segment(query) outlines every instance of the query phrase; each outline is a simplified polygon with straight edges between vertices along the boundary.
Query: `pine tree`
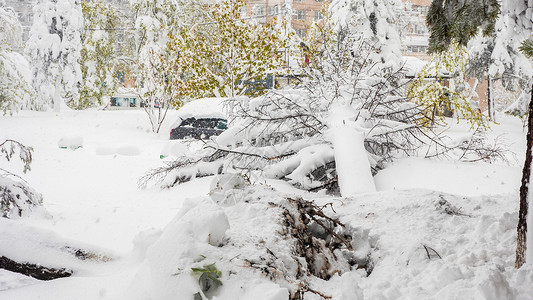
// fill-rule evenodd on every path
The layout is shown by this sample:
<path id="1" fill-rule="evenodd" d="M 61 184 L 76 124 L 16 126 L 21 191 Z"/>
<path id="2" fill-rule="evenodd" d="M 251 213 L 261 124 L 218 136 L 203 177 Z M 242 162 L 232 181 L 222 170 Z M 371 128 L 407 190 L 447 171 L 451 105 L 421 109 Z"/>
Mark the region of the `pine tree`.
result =
<path id="1" fill-rule="evenodd" d="M 36 89 L 42 108 L 53 107 L 55 111 L 59 111 L 62 103 L 66 102 L 69 106 L 76 107 L 79 102 L 79 95 L 78 86 L 81 81 L 81 69 L 79 64 L 81 44 L 80 36 L 83 23 L 83 17 L 80 4 L 74 0 L 41 0 L 34 8 L 34 20 L 30 32 L 30 37 L 27 43 L 27 47 L 33 69 L 33 85 Z"/>
<path id="2" fill-rule="evenodd" d="M 452 43 L 456 43 L 465 47 L 469 40 L 475 37 L 480 29 L 484 35 L 491 35 L 494 31 L 494 24 L 499 16 L 500 6 L 498 0 L 490 0 L 486 1 L 474 0 L 470 0 L 466 1 L 458 0 L 447 1 L 443 0 L 433 0 L 430 7 L 426 20 L 430 32 L 428 53 L 441 52 L 449 48 Z"/>
<path id="3" fill-rule="evenodd" d="M 528 233 L 528 223 L 531 224 L 532 217 L 527 215 L 531 213 L 529 199 L 531 191 L 530 188 L 531 174 L 533 139 L 533 82 L 531 85 L 531 96 L 529 105 L 528 122 L 527 144 L 526 157 L 523 170 L 522 183 L 520 190 L 520 202 L 519 219 L 517 229 L 517 245 L 515 265 L 516 268 L 520 268 L 526 261 L 530 262 L 533 261 L 533 234 Z M 527 39 L 521 45 L 520 50 L 528 57 L 533 58 L 533 39 Z"/>
<path id="4" fill-rule="evenodd" d="M 486 78 L 488 81 L 487 93 L 488 99 L 488 114 L 491 119 L 495 118 L 494 96 L 493 85 L 496 80 L 501 80 L 503 87 L 509 91 L 513 91 L 526 86 L 527 80 L 533 73 L 530 62 L 525 57 L 518 49 L 521 39 L 516 39 L 514 26 L 511 26 L 509 15 L 502 15 L 495 23 L 495 32 L 489 36 L 479 36 L 472 40 L 468 44 L 470 58 L 467 69 L 467 74 L 481 81 Z"/>

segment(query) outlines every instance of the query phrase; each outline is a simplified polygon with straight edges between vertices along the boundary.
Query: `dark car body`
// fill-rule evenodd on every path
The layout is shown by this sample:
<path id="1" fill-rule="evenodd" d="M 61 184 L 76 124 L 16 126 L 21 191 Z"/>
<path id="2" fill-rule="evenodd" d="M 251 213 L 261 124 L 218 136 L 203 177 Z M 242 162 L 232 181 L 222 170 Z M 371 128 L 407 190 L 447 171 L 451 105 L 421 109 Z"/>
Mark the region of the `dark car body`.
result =
<path id="1" fill-rule="evenodd" d="M 180 124 L 172 129 L 170 133 L 170 140 L 179 139 L 204 139 L 220 135 L 227 127 L 227 120 L 220 118 L 200 118 L 191 117 L 181 120 Z"/>

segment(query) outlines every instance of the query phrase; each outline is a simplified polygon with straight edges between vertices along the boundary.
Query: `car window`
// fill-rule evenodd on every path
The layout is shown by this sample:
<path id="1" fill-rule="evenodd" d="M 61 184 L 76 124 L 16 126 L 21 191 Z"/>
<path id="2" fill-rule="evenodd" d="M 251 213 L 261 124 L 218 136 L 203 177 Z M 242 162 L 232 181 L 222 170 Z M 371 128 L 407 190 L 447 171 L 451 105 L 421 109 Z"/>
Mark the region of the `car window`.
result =
<path id="1" fill-rule="evenodd" d="M 182 120 L 181 124 L 178 126 L 193 126 L 194 122 L 195 124 L 196 119 L 194 118 L 188 118 L 183 120 Z"/>
<path id="2" fill-rule="evenodd" d="M 197 119 L 194 124 L 193 126 L 197 128 L 207 128 L 212 129 L 216 128 L 218 124 L 218 120 L 213 118 L 207 118 L 205 119 Z"/>

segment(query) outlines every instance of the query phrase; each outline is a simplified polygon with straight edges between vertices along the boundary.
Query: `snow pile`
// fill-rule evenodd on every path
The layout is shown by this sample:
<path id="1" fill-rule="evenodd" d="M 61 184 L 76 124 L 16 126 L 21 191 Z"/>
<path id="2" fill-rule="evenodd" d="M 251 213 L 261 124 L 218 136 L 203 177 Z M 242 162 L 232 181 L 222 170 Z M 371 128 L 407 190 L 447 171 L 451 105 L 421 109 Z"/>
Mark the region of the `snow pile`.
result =
<path id="1" fill-rule="evenodd" d="M 66 148 L 73 150 L 84 147 L 83 146 L 83 136 L 79 135 L 68 135 L 61 137 L 58 142 L 58 147 L 64 149 L 68 149 Z"/>
<path id="2" fill-rule="evenodd" d="M 290 198 L 265 186 L 250 186 L 240 177 L 224 175 L 213 180 L 211 198 L 199 198 L 186 201 L 174 220 L 166 227 L 161 236 L 148 250 L 145 262 L 133 281 L 131 293 L 127 295 L 128 299 L 169 299 L 177 297 L 184 299 L 253 299 L 276 300 L 287 299 L 289 294 L 309 297 L 320 295 L 323 283 L 332 278 L 332 282 L 344 281 L 343 288 L 336 299 L 352 299 L 363 292 L 351 283 L 346 282 L 348 278 L 360 279 L 367 266 L 366 258 L 371 250 L 366 233 L 350 227 L 337 231 L 327 232 L 328 224 L 321 221 L 336 222 L 325 218 L 320 208 L 316 208 L 317 215 L 312 215 L 313 205 L 309 202 Z M 217 278 L 222 284 L 209 289 L 203 281 L 197 270 L 211 268 L 221 273 Z M 338 276 L 345 272 L 343 279 Z M 350 275 L 356 268 L 360 270 Z"/>
<path id="3" fill-rule="evenodd" d="M 188 151 L 187 145 L 182 142 L 178 140 L 179 141 L 170 141 L 162 148 L 160 156 L 162 158 L 171 156 L 176 157 L 180 157 L 185 155 Z"/>
<path id="4" fill-rule="evenodd" d="M 149 248 L 147 258 L 133 283 L 133 299 L 168 299 L 178 296 L 182 299 L 231 299 L 287 299 L 288 295 L 311 299 L 411 299 L 429 297 L 440 299 L 533 299 L 533 273 L 530 267 L 514 270 L 514 247 L 516 243 L 516 213 L 501 211 L 500 204 L 510 200 L 508 196 L 479 197 L 465 198 L 437 192 L 411 190 L 402 192 L 387 192 L 359 195 L 346 202 L 330 198 L 315 199 L 315 203 L 322 213 L 339 217 L 345 229 L 336 232 L 348 240 L 353 249 L 344 248 L 335 250 L 335 260 L 325 252 L 313 252 L 319 237 L 328 235 L 314 218 L 312 213 L 295 218 L 295 208 L 304 204 L 262 185 L 250 186 L 227 176 L 216 180 L 212 186 L 226 186 L 225 195 L 216 187 L 215 199 L 225 206 L 218 206 L 209 198 L 190 200 L 164 231 L 160 239 Z M 205 285 L 193 269 L 204 269 L 213 266 L 220 274 L 221 285 L 212 290 L 202 291 Z M 302 232 L 290 226 L 299 219 L 309 223 L 308 231 L 313 237 L 303 252 L 298 251 Z M 230 194 L 231 186 L 238 186 L 240 201 L 236 193 Z M 231 201 L 220 201 L 221 194 L 231 197 Z M 311 260 L 305 253 L 313 253 Z M 324 240 L 335 240 L 334 235 Z M 304 209 L 309 213 L 311 206 Z"/>
<path id="5" fill-rule="evenodd" d="M 513 197 L 501 196 L 468 198 L 433 192 L 412 190 L 407 192 L 387 192 L 355 198 L 340 212 L 342 220 L 354 226 L 361 226 L 368 229 L 371 240 L 378 238 L 377 249 L 372 255 L 375 265 L 372 274 L 364 280 L 365 297 L 372 299 L 409 299 L 431 297 L 438 299 L 533 299 L 533 286 L 525 287 L 522 282 L 533 279 L 532 275 L 514 269 L 514 254 L 516 242 L 517 213 L 502 211 L 497 204 L 512 201 Z M 512 279 L 520 272 L 525 278 L 521 277 L 522 283 Z"/>

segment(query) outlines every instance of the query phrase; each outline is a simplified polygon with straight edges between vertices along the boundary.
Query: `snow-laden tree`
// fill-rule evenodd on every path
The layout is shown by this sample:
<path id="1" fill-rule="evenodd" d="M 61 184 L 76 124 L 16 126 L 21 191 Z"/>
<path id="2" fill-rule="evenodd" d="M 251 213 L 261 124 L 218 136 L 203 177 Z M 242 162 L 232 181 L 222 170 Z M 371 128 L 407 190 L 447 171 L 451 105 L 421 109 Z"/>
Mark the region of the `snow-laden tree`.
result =
<path id="1" fill-rule="evenodd" d="M 465 1 L 452 1 L 434 0 L 428 15 L 428 24 L 431 32 L 430 43 L 430 50 L 439 52 L 447 49 L 452 41 L 457 41 L 464 45 L 473 37 L 477 35 L 480 29 L 486 35 L 494 31 L 495 22 L 499 15 L 499 1 L 493 0 L 480 2 L 475 0 Z M 520 190 L 520 202 L 519 219 L 517 229 L 517 246 L 515 267 L 520 268 L 526 261 L 533 262 L 533 231 L 527 231 L 528 218 L 532 222 L 531 213 L 528 217 L 529 207 L 533 201 L 527 199 L 532 195 L 529 184 L 531 176 L 533 136 L 533 87 L 531 91 L 532 97 L 529 106 L 528 128 L 526 158 L 523 169 L 522 184 Z M 511 34 L 507 35 L 507 43 L 516 47 L 518 43 L 522 43 L 533 35 L 533 9 L 528 0 L 510 0 L 503 2 L 501 14 L 504 20 L 507 18 Z M 529 54 L 526 41 L 522 49 L 526 55 Z M 496 52 L 504 53 L 503 49 Z M 497 70 L 497 65 L 492 68 Z M 500 45 L 500 49 L 505 48 Z"/>
<path id="2" fill-rule="evenodd" d="M 180 158 L 148 173 L 141 181 L 164 178 L 164 185 L 168 186 L 211 174 L 240 172 L 287 180 L 297 187 L 312 191 L 327 189 L 347 197 L 358 193 L 374 191 L 373 174 L 383 167 L 384 163 L 398 156 L 413 154 L 426 143 L 431 148 L 425 152 L 428 156 L 443 155 L 446 151 L 460 149 L 463 157 L 468 158 L 472 143 L 468 139 L 454 146 L 447 146 L 436 137 L 420 129 L 417 121 L 422 111 L 404 96 L 403 75 L 399 68 L 379 75 L 375 73 L 375 62 L 369 59 L 372 49 L 361 43 L 359 34 L 342 29 L 335 32 L 332 22 L 326 22 L 310 34 L 316 35 L 312 44 L 306 52 L 310 53 L 309 64 L 302 65 L 296 78 L 299 82 L 296 86 L 282 90 L 273 90 L 257 97 L 235 97 L 228 100 L 231 118 L 229 129 L 216 138 L 205 142 L 203 149 L 190 156 Z"/>
<path id="3" fill-rule="evenodd" d="M 489 35 L 494 32 L 494 23 L 498 18 L 500 10 L 500 4 L 498 0 L 487 0 L 483 1 L 477 0 L 453 0 L 449 1 L 441 0 L 433 0 L 430 7 L 426 18 L 428 27 L 430 32 L 428 53 L 444 51 L 454 42 L 465 47 L 469 40 L 477 36 L 479 31 L 484 35 Z"/>
<path id="4" fill-rule="evenodd" d="M 28 76 L 28 63 L 25 57 L 14 50 L 22 45 L 22 27 L 15 11 L 8 7 L 0 7 L 0 110 L 3 114 L 10 113 L 19 109 L 20 107 L 31 108 L 34 96 Z"/>
<path id="5" fill-rule="evenodd" d="M 533 201 L 531 198 L 533 194 L 530 186 L 532 157 L 533 137 L 533 85 L 531 75 L 533 71 L 530 75 L 531 97 L 529 107 L 528 128 L 526 158 L 523 170 L 522 184 L 520 190 L 520 202 L 519 219 L 517 229 L 517 246 L 515 267 L 519 268 L 525 263 L 533 264 L 533 230 L 528 230 L 528 225 L 533 223 L 532 211 Z M 509 17 L 509 25 L 515 33 L 509 40 L 515 45 L 518 42 L 522 43 L 521 50 L 531 58 L 531 48 L 527 45 L 532 45 L 527 40 L 533 36 L 533 8 L 528 0 L 510 0 L 503 3 L 502 12 Z"/>
<path id="6" fill-rule="evenodd" d="M 80 61 L 82 76 L 82 81 L 79 91 L 80 95 L 79 108 L 85 108 L 98 104 L 102 104 L 103 97 L 110 96 L 116 90 L 117 86 L 116 73 L 119 66 L 120 49 L 117 49 L 117 41 L 120 31 L 119 29 L 125 25 L 123 21 L 119 16 L 115 8 L 109 3 L 91 0 L 82 0 L 81 2 L 84 19 L 84 29 L 81 36 L 82 41 L 82 45 Z"/>
<path id="7" fill-rule="evenodd" d="M 79 102 L 79 86 L 82 74 L 79 62 L 80 58 L 81 42 L 80 36 L 83 25 L 83 16 L 80 3 L 76 0 L 40 0 L 34 7 L 34 18 L 30 33 L 30 37 L 26 46 L 31 62 L 33 77 L 33 83 L 40 101 L 41 109 L 53 107 L 55 111 L 59 111 L 63 103 L 75 108 Z"/>
<path id="8" fill-rule="evenodd" d="M 260 25 L 253 20 L 247 19 L 242 15 L 243 1 L 222 1 L 218 3 L 209 3 L 165 0 L 140 2 L 135 5 L 142 14 L 137 18 L 137 26 L 144 34 L 144 40 L 138 58 L 138 79 L 145 109 L 148 113 L 154 131 L 157 131 L 170 106 L 180 107 L 186 99 L 210 96 L 232 96 L 244 94 L 256 94 L 264 91 L 263 81 L 270 75 L 278 72 L 284 62 L 283 55 L 279 51 L 284 49 L 284 45 L 277 37 L 278 32 L 270 25 Z M 190 17 L 197 16 L 196 20 Z"/>
<path id="9" fill-rule="evenodd" d="M 170 107 L 174 106 L 178 107 L 182 105 L 180 90 L 183 89 L 180 81 L 184 67 L 189 67 L 180 64 L 182 55 L 179 49 L 170 42 L 178 35 L 181 28 L 189 26 L 196 20 L 201 20 L 203 12 L 198 7 L 202 2 L 182 0 L 152 0 L 148 1 L 132 0 L 132 6 L 138 12 L 135 26 L 141 33 L 135 67 L 137 88 L 140 94 L 141 104 L 148 116 L 153 132 L 158 132 Z"/>
<path id="10" fill-rule="evenodd" d="M 515 26 L 511 25 L 511 19 L 509 15 L 503 14 L 495 23 L 495 31 L 489 36 L 478 36 L 468 43 L 470 57 L 467 69 L 467 74 L 481 82 L 485 77 L 488 81 L 487 93 L 488 105 L 488 113 L 490 118 L 494 119 L 495 114 L 494 99 L 494 81 L 501 80 L 503 87 L 510 91 L 514 91 L 518 89 L 524 88 L 532 74 L 531 64 L 518 49 L 522 40 L 527 37 L 522 34 L 517 37 Z"/>
<path id="11" fill-rule="evenodd" d="M 403 6 L 403 2 L 396 0 L 391 1 L 377 0 L 332 0 L 330 6 L 330 10 L 336 26 L 335 30 L 342 32 L 348 31 L 368 47 L 373 50 L 368 53 L 370 61 L 374 62 L 375 66 L 375 70 L 384 70 L 397 69 L 401 63 L 401 43 L 398 32 L 397 17 L 398 12 Z M 340 29 L 348 29 L 343 31 Z"/>

